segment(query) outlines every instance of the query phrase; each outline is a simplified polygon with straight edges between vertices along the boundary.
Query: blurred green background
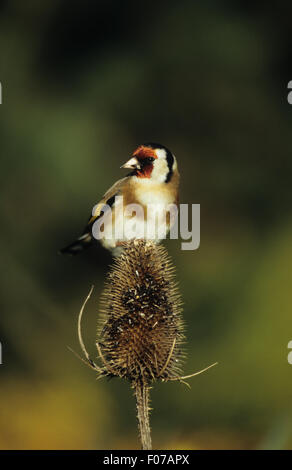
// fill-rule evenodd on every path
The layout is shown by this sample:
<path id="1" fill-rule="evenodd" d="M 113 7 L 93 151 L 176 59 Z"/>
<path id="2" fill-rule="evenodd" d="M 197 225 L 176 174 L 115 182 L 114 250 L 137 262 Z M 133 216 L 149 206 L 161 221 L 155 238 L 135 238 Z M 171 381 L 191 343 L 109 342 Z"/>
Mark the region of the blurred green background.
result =
<path id="1" fill-rule="evenodd" d="M 152 391 L 152 424 L 154 448 L 166 449 L 292 449 L 292 366 L 287 362 L 288 343 L 292 338 L 291 291 L 292 282 L 291 159 L 292 107 L 287 104 L 287 84 L 292 78 L 292 44 L 289 3 L 240 2 L 148 1 L 26 1 L 9 0 L 0 3 L 0 79 L 2 86 L 0 138 L 1 148 L 1 299 L 0 338 L 4 363 L 0 367 L 0 449 L 107 449 L 138 448 L 134 396 L 127 383 L 117 380 L 95 382 L 95 375 L 68 350 L 67 345 L 79 352 L 76 326 L 78 311 L 92 283 L 96 291 L 87 306 L 83 333 L 92 357 L 97 355 L 94 344 L 100 292 L 112 257 L 99 246 L 74 258 L 58 256 L 57 250 L 77 237 L 94 205 L 107 188 L 125 173 L 119 167 L 141 141 L 159 141 L 171 149 L 178 159 L 181 176 L 181 203 L 201 203 L 201 247 L 194 252 L 180 251 L 180 241 L 169 240 L 165 243 L 175 263 L 183 300 L 188 339 L 185 372 L 190 373 L 218 360 L 220 365 L 191 380 L 192 390 L 176 383 L 155 384 Z"/>

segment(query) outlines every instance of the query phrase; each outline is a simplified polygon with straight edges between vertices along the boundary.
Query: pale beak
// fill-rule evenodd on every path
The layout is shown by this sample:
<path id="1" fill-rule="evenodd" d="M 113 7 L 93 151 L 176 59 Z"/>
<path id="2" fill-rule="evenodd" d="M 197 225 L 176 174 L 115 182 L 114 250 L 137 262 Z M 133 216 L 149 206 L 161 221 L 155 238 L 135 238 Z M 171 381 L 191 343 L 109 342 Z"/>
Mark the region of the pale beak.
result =
<path id="1" fill-rule="evenodd" d="M 132 169 L 141 169 L 141 167 L 136 157 L 133 157 L 129 160 L 123 165 L 119 168 Z"/>

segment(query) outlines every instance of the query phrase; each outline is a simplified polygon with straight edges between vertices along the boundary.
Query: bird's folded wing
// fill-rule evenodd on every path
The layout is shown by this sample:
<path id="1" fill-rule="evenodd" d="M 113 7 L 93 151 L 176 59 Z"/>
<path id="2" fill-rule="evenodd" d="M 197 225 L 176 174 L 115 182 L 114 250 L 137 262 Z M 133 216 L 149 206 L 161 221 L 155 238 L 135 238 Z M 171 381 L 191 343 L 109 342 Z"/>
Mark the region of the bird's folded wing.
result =
<path id="1" fill-rule="evenodd" d="M 120 194 L 123 187 L 126 183 L 128 179 L 128 177 L 124 177 L 126 178 L 121 179 L 114 184 L 105 194 L 101 200 L 95 207 L 94 211 L 91 216 L 90 216 L 84 232 L 87 232 L 89 227 L 91 227 L 96 220 L 103 214 L 107 206 L 111 208 L 114 206 L 115 198 L 118 194 Z"/>

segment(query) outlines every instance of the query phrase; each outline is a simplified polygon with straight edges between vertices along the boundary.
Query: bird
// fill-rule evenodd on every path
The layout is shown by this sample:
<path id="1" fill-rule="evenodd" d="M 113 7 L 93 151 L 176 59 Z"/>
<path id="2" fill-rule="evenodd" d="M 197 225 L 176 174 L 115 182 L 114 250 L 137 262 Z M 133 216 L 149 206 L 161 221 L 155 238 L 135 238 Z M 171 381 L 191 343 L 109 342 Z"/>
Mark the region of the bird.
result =
<path id="1" fill-rule="evenodd" d="M 139 145 L 132 154 L 127 162 L 119 168 L 131 170 L 129 174 L 115 183 L 104 195 L 98 204 L 94 208 L 80 237 L 72 243 L 60 250 L 62 254 L 74 255 L 93 245 L 97 238 L 104 247 L 110 250 L 114 256 L 118 256 L 122 250 L 123 242 L 136 238 L 153 239 L 158 243 L 165 237 L 176 220 L 179 196 L 179 172 L 176 157 L 166 146 L 156 143 L 145 143 Z M 170 216 L 169 206 L 174 211 Z"/>

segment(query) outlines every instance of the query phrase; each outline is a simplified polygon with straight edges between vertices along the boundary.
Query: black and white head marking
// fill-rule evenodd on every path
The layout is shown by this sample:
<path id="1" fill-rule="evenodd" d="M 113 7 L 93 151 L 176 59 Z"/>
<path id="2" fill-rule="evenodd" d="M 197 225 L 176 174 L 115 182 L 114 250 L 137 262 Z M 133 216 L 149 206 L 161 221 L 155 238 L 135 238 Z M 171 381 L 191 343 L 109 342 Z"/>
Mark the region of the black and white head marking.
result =
<path id="1" fill-rule="evenodd" d="M 173 173 L 175 161 L 175 159 L 172 153 L 169 149 L 162 145 L 158 143 L 154 143 L 150 142 L 152 143 L 147 143 L 143 144 L 144 146 L 149 147 L 156 150 L 156 152 L 158 155 L 160 150 L 162 154 L 163 151 L 165 157 L 168 169 L 167 173 L 166 174 L 164 182 L 167 183 L 171 180 Z"/>

